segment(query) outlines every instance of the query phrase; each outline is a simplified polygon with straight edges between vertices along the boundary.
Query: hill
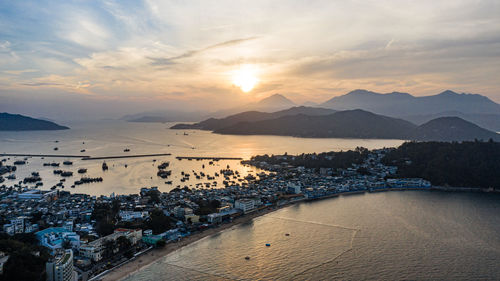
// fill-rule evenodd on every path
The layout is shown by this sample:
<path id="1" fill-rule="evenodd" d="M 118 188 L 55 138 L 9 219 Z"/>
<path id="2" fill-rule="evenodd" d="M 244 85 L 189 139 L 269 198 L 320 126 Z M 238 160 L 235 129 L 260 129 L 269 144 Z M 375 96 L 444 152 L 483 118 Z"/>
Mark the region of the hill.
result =
<path id="1" fill-rule="evenodd" d="M 412 139 L 416 140 L 449 141 L 463 141 L 479 139 L 480 140 L 487 140 L 492 139 L 500 142 L 500 135 L 496 133 L 480 127 L 470 122 L 464 120 L 458 117 L 441 117 L 432 120 L 416 128 Z"/>
<path id="2" fill-rule="evenodd" d="M 464 113 L 456 111 L 447 111 L 434 114 L 422 115 L 418 115 L 402 116 L 401 118 L 408 121 L 420 125 L 434 119 L 441 117 L 459 117 L 465 120 L 473 123 L 488 130 L 496 132 L 500 132 L 500 114 L 492 114 L 470 113 Z"/>
<path id="3" fill-rule="evenodd" d="M 404 120 L 384 116 L 361 110 L 349 110 L 326 115 L 313 116 L 303 114 L 293 115 L 289 115 L 273 119 L 254 122 L 241 122 L 231 126 L 215 130 L 214 133 L 227 134 L 252 135 L 276 135 L 305 137 L 358 138 L 385 138 L 389 139 L 394 138 L 398 139 L 410 137 L 416 125 Z"/>
<path id="4" fill-rule="evenodd" d="M 396 149 L 391 150 L 383 159 L 384 164 L 398 166 L 397 177 L 403 177 L 408 178 L 419 177 L 430 181 L 434 185 L 461 187 L 495 188 L 496 190 L 500 190 L 500 177 L 497 176 L 500 169 L 500 143 L 496 142 L 485 142 L 475 141 L 473 142 L 452 143 L 440 142 L 411 142 L 405 143 Z"/>
<path id="5" fill-rule="evenodd" d="M 232 126 L 241 122 L 254 122 L 279 118 L 280 117 L 301 114 L 312 116 L 327 115 L 336 112 L 330 109 L 318 108 L 301 106 L 299 107 L 295 107 L 271 113 L 255 111 L 249 111 L 231 115 L 227 117 L 218 119 L 216 118 L 211 118 L 195 124 L 178 124 L 171 127 L 171 129 L 192 129 L 211 130 L 213 131 Z"/>
<path id="6" fill-rule="evenodd" d="M 454 111 L 464 113 L 500 114 L 500 105 L 496 103 L 484 96 L 476 94 L 459 94 L 452 91 L 448 90 L 436 95 L 416 97 L 406 93 L 395 92 L 384 94 L 363 90 L 355 90 L 344 95 L 332 98 L 319 106 L 339 110 L 362 109 L 379 114 L 401 118 L 405 116 L 414 115 L 421 115 L 436 114 L 445 111 Z"/>
<path id="7" fill-rule="evenodd" d="M 0 131 L 18 131 L 41 130 L 60 130 L 69 129 L 68 127 L 62 126 L 50 121 L 41 120 L 17 114 L 0 113 Z"/>

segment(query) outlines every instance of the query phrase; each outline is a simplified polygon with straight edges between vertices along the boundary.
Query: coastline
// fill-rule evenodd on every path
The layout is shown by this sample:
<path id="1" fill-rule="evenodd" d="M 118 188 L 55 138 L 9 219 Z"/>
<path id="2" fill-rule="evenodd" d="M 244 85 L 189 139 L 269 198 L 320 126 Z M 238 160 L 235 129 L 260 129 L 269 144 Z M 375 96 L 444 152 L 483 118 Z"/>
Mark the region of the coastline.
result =
<path id="1" fill-rule="evenodd" d="M 163 258 L 167 255 L 204 238 L 217 234 L 240 224 L 246 223 L 256 218 L 275 211 L 281 208 L 280 206 L 275 208 L 268 208 L 258 211 L 236 218 L 232 222 L 221 225 L 217 227 L 208 229 L 202 232 L 197 233 L 184 238 L 178 242 L 170 243 L 159 249 L 153 249 L 138 256 L 134 259 L 116 267 L 107 272 L 102 276 L 91 280 L 111 281 L 116 280 L 122 280 Z M 289 204 L 282 206 L 283 207 L 289 206 Z"/>
<path id="2" fill-rule="evenodd" d="M 310 201 L 317 201 L 337 197 L 341 195 L 345 196 L 358 194 L 393 191 L 422 191 L 463 192 L 481 192 L 488 193 L 488 191 L 474 189 L 470 188 L 444 187 L 433 186 L 430 188 L 404 188 L 382 189 L 371 191 L 366 190 L 353 192 L 346 192 L 338 193 L 308 200 L 304 199 L 297 200 L 272 207 L 267 207 L 249 214 L 244 215 L 234 219 L 232 222 L 223 224 L 189 236 L 184 238 L 178 242 L 174 242 L 166 245 L 162 248 L 158 249 L 154 248 L 126 262 L 111 269 L 102 276 L 92 278 L 89 280 L 100 281 L 105 281 L 122 280 L 143 269 L 155 262 L 163 258 L 167 255 L 202 239 L 222 232 L 240 224 L 246 223 L 254 219 L 278 210 L 298 203 Z"/>

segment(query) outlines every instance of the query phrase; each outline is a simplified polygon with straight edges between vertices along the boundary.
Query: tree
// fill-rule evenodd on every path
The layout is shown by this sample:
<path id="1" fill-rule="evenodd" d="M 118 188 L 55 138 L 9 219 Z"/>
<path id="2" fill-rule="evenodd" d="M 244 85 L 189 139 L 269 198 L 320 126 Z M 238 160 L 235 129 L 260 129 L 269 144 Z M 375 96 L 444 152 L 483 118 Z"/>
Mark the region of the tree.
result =
<path id="1" fill-rule="evenodd" d="M 123 251 L 130 250 L 130 249 L 132 245 L 131 241 L 126 237 L 125 236 L 121 236 L 117 238 L 116 243 L 118 247 L 119 251 Z"/>
<path id="2" fill-rule="evenodd" d="M 156 246 L 157 248 L 161 248 L 165 247 L 166 243 L 166 241 L 162 239 L 162 240 L 157 241 Z"/>
<path id="3" fill-rule="evenodd" d="M 147 227 L 153 231 L 153 233 L 158 234 L 156 233 L 161 233 L 171 228 L 171 221 L 172 219 L 164 214 L 162 210 L 158 209 L 154 209 L 156 210 L 153 210 L 147 223 L 146 222 Z"/>
<path id="4" fill-rule="evenodd" d="M 62 244 L 62 247 L 65 249 L 71 249 L 72 247 L 72 246 L 71 242 L 67 239 L 65 239 Z"/>
<path id="5" fill-rule="evenodd" d="M 105 258 L 109 258 L 113 256 L 116 248 L 116 243 L 114 240 L 110 239 L 109 239 L 104 242 L 104 248 L 103 255 Z"/>

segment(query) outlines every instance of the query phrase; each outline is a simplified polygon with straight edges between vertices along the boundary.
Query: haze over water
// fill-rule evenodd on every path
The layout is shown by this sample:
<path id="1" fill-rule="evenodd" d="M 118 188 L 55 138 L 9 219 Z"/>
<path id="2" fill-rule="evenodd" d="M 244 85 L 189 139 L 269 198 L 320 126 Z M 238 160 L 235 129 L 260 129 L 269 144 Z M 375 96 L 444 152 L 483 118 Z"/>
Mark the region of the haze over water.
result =
<path id="1" fill-rule="evenodd" d="M 35 171 L 39 171 L 44 183 L 43 189 L 48 189 L 59 181 L 60 177 L 53 174 L 52 170 L 59 169 L 75 172 L 73 177 L 67 178 L 66 191 L 99 195 L 138 193 L 141 187 L 157 186 L 162 191 L 168 191 L 179 185 L 183 186 L 207 181 L 192 179 L 184 183 L 180 182 L 181 172 L 202 171 L 211 175 L 228 165 L 233 169 L 237 169 L 244 176 L 251 171 L 255 173 L 258 169 L 241 166 L 238 161 L 218 161 L 215 166 L 209 166 L 207 161 L 176 161 L 175 156 L 196 156 L 239 157 L 246 159 L 259 154 L 294 154 L 346 150 L 362 146 L 370 149 L 397 146 L 404 141 L 398 140 L 327 139 L 315 139 L 272 136 L 243 136 L 219 135 L 204 131 L 173 130 L 167 129 L 173 124 L 147 123 L 136 123 L 109 120 L 105 121 L 70 124 L 71 130 L 56 131 L 0 132 L 0 153 L 46 154 L 102 156 L 144 154 L 171 153 L 171 156 L 83 161 L 78 158 L 48 158 L 42 159 L 35 157 L 29 158 L 26 166 L 18 166 L 15 180 L 5 180 L 7 185 L 16 183 Z M 82 185 L 69 189 L 70 183 L 82 177 L 76 172 L 80 168 L 88 168 L 87 177 L 103 177 L 103 182 Z M 165 185 L 166 179 L 157 178 L 157 165 L 164 161 L 171 162 L 172 177 L 168 179 L 173 181 L 172 185 Z M 60 167 L 43 167 L 43 163 L 60 162 Z M 100 169 L 104 160 L 110 168 L 105 172 Z M 61 164 L 65 160 L 73 161 L 72 167 Z M 10 157 L 9 164 L 24 157 Z M 223 179 L 218 178 L 220 188 Z M 127 147 L 131 152 L 123 152 Z M 54 151 L 55 146 L 58 150 Z"/>
<path id="2" fill-rule="evenodd" d="M 303 203 L 285 208 L 258 218 L 249 223 L 237 226 L 184 247 L 124 280 L 130 281 L 146 280 L 375 280 L 496 280 L 500 274 L 498 263 L 500 256 L 500 215 L 500 194 L 453 193 L 420 191 L 400 192 L 370 193 L 346 196 L 309 203 Z M 265 243 L 270 243 L 272 247 L 266 247 Z M 245 260 L 245 256 L 250 256 L 251 260 Z"/>

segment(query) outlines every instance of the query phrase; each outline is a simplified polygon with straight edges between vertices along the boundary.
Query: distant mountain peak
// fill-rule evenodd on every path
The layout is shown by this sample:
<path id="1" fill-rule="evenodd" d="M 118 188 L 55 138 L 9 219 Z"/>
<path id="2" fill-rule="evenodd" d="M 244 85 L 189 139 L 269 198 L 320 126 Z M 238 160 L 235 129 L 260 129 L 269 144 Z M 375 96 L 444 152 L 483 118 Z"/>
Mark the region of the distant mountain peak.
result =
<path id="1" fill-rule="evenodd" d="M 259 101 L 257 104 L 263 106 L 292 106 L 296 105 L 294 102 L 287 98 L 283 95 L 278 93 L 276 93 Z"/>
<path id="2" fill-rule="evenodd" d="M 437 95 L 447 96 L 446 95 L 450 96 L 454 96 L 459 95 L 459 94 L 451 90 L 446 90 Z"/>
<path id="3" fill-rule="evenodd" d="M 379 95 L 379 94 L 374 92 L 363 89 L 358 89 L 351 91 L 345 95 L 370 95 L 374 94 Z"/>
<path id="4" fill-rule="evenodd" d="M 500 114 L 500 105 L 486 97 L 478 94 L 457 93 L 453 91 L 449 90 L 444 91 L 437 95 L 423 96 L 416 97 L 407 93 L 395 92 L 383 94 L 361 89 L 357 89 L 346 94 L 334 97 L 319 106 L 339 110 L 345 110 L 358 108 L 384 115 L 402 117 L 411 115 L 434 114 L 445 111 L 456 111 L 466 113 L 479 113 Z"/>

